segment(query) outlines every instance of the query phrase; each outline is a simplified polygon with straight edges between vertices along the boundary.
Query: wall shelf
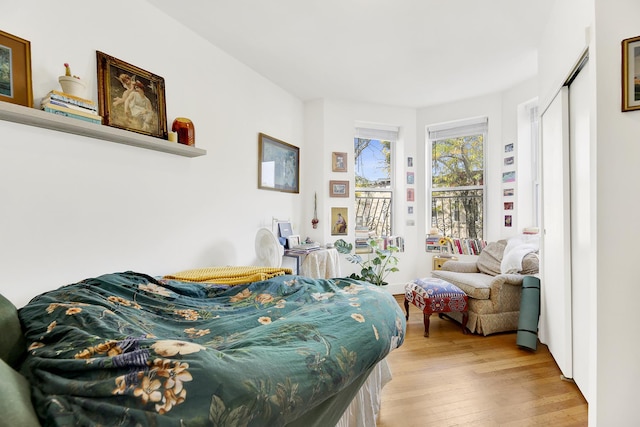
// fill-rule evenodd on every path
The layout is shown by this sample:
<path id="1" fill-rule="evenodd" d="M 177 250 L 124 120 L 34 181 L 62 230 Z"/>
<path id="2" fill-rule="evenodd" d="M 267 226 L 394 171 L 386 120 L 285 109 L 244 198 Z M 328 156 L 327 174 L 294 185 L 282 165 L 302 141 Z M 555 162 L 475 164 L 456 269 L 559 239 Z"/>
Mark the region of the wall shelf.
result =
<path id="1" fill-rule="evenodd" d="M 5 102 L 0 102 L 0 120 L 9 121 L 88 137 L 168 153 L 188 157 L 196 157 L 206 155 L 206 150 L 169 141 L 105 125 L 95 124 L 72 118 L 61 116 L 32 108 Z"/>

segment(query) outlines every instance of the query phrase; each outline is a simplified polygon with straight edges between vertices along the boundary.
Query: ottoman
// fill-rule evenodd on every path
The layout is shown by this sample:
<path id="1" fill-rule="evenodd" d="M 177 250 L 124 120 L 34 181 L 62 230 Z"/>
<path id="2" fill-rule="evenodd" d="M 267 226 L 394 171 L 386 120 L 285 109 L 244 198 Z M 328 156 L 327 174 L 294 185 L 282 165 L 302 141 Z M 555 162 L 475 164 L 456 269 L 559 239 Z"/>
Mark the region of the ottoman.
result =
<path id="1" fill-rule="evenodd" d="M 458 287 L 442 279 L 428 277 L 413 280 L 405 285 L 405 293 L 404 304 L 406 312 L 406 320 L 409 320 L 409 303 L 413 304 L 423 312 L 423 318 L 425 330 L 424 337 L 429 337 L 429 333 L 430 317 L 432 313 L 438 313 L 442 317 L 442 313 L 455 312 L 460 312 L 463 314 L 462 325 L 462 333 L 467 334 L 466 326 L 468 319 L 468 296 Z"/>

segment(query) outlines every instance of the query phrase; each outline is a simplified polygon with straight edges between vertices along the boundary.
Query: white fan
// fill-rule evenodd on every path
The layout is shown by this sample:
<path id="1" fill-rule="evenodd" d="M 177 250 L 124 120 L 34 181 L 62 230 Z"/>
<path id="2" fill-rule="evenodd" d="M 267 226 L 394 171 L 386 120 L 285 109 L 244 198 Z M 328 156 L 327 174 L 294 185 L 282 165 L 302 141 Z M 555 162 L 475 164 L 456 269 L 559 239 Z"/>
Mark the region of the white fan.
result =
<path id="1" fill-rule="evenodd" d="M 267 228 L 260 228 L 257 232 L 255 240 L 255 249 L 259 264 L 263 266 L 274 267 L 281 267 L 282 261 L 282 257 L 284 253 L 284 247 L 279 242 L 277 238 L 271 230 Z"/>

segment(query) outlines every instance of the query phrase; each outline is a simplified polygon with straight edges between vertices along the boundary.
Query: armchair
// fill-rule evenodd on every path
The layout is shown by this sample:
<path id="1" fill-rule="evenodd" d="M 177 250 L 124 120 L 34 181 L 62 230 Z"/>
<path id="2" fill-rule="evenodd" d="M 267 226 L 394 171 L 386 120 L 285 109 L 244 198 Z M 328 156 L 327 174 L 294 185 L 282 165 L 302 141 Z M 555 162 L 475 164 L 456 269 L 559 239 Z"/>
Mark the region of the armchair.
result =
<path id="1" fill-rule="evenodd" d="M 517 273 L 501 273 L 501 265 L 507 241 L 501 240 L 488 244 L 475 261 L 471 262 L 455 261 L 451 260 L 444 263 L 441 270 L 432 271 L 432 276 L 445 280 L 456 285 L 468 295 L 468 318 L 467 327 L 471 332 L 486 335 L 501 332 L 518 330 L 518 326 L 522 288 L 522 283 L 526 275 L 537 275 L 539 263 L 537 252 L 529 252 L 522 257 L 522 269 Z M 448 315 L 458 321 L 462 320 L 461 313 L 448 313 Z"/>

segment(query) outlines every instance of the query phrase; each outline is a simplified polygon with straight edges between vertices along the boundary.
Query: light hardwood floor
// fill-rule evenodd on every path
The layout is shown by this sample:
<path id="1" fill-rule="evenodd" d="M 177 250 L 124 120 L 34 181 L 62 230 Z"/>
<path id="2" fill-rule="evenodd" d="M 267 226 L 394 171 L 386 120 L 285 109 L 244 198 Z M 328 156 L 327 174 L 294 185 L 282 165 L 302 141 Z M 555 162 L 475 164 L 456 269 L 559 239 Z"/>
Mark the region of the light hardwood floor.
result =
<path id="1" fill-rule="evenodd" d="M 412 304 L 404 344 L 387 356 L 394 379 L 383 388 L 381 408 L 378 419 L 378 427 L 442 426 L 587 426 L 587 403 L 575 384 L 561 379 L 561 373 L 545 345 L 539 344 L 536 351 L 521 349 L 516 344 L 516 333 L 497 334 L 486 337 L 479 335 L 463 335 L 458 323 L 431 315 L 430 338 L 423 337 L 422 313 Z M 396 299 L 402 308 L 403 296 L 397 294 Z"/>

